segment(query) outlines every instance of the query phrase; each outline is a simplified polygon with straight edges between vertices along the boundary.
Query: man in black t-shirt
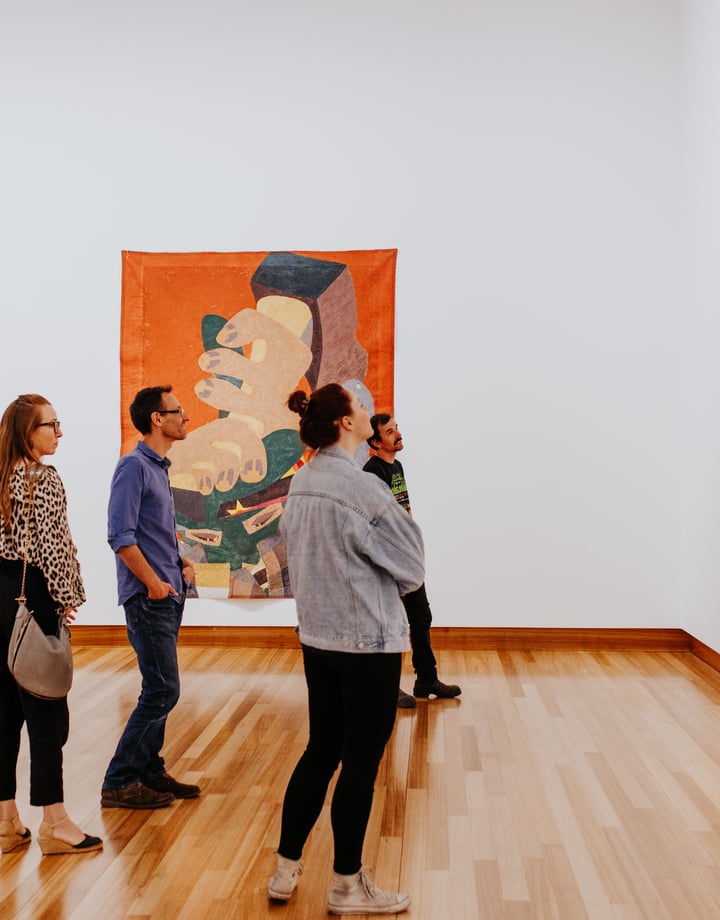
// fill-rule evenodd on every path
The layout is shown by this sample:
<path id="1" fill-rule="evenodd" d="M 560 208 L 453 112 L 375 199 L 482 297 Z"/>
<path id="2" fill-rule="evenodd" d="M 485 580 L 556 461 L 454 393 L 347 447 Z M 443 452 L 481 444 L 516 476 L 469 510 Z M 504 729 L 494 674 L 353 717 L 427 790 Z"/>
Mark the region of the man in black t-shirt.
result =
<path id="1" fill-rule="evenodd" d="M 413 696 L 399 689 L 398 704 L 399 708 L 413 708 L 416 704 L 415 698 L 452 698 L 461 694 L 461 688 L 456 685 L 447 685 L 438 680 L 436 660 L 431 647 L 430 634 L 432 616 L 424 584 L 418 589 L 402 597 L 409 623 L 413 667 L 416 673 Z M 394 418 L 385 412 L 372 416 L 373 436 L 367 441 L 375 453 L 364 466 L 364 470 L 373 473 L 386 482 L 398 502 L 411 514 L 409 496 L 403 467 L 396 455 L 403 449 L 403 440 Z"/>

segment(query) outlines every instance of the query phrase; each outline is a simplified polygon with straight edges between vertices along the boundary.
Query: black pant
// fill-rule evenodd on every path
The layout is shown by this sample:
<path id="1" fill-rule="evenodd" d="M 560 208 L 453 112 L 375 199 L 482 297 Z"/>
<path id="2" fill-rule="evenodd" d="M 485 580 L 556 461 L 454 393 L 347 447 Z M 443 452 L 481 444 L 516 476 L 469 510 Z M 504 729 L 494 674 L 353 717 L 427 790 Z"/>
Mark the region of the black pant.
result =
<path id="1" fill-rule="evenodd" d="M 433 682 L 437 677 L 437 663 L 431 647 L 430 636 L 430 629 L 432 621 L 432 615 L 424 584 L 418 589 L 402 597 L 409 625 L 412 650 L 412 664 L 418 679 L 424 682 Z"/>
<path id="2" fill-rule="evenodd" d="M 63 758 L 62 749 L 68 738 L 69 714 L 66 697 L 58 700 L 41 700 L 21 689 L 10 674 L 7 664 L 9 641 L 18 605 L 16 599 L 20 591 L 22 575 L 22 562 L 0 559 L 0 800 L 14 799 L 16 794 L 16 771 L 22 725 L 27 724 L 30 754 L 30 802 L 34 807 L 63 802 Z M 38 568 L 28 565 L 25 591 L 28 606 L 43 631 L 50 636 L 57 631 L 57 605 L 50 596 L 43 574 Z"/>
<path id="3" fill-rule="evenodd" d="M 401 653 L 359 654 L 320 650 L 303 645 L 304 666 L 308 689 L 310 732 L 309 742 L 291 777 L 284 797 L 279 854 L 289 859 L 300 859 L 304 845 L 321 811 L 329 783 L 340 762 L 342 766 L 331 803 L 331 821 L 334 843 L 334 872 L 345 875 L 355 874 L 362 866 L 362 848 L 371 809 L 377 771 L 395 722 L 401 665 Z"/>

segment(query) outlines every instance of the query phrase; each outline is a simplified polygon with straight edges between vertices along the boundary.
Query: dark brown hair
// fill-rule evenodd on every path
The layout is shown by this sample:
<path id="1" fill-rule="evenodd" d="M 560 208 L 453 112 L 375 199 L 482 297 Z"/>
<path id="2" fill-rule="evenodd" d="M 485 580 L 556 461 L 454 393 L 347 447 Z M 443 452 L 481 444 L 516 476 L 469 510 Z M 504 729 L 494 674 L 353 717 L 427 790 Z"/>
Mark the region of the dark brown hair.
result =
<path id="1" fill-rule="evenodd" d="M 141 434 L 146 435 L 152 431 L 152 424 L 151 417 L 154 412 L 162 410 L 163 394 L 171 392 L 172 386 L 156 386 L 144 388 L 137 392 L 132 403 L 129 408 L 129 413 L 134 426 Z"/>
<path id="2" fill-rule="evenodd" d="M 338 441 L 339 435 L 338 420 L 352 414 L 350 395 L 341 385 L 334 383 L 323 386 L 309 396 L 301 390 L 294 391 L 288 399 L 287 404 L 290 410 L 300 415 L 300 437 L 305 444 L 314 449 L 330 446 Z"/>
<path id="3" fill-rule="evenodd" d="M 367 439 L 367 442 L 370 447 L 374 447 L 373 442 L 382 440 L 379 430 L 381 425 L 386 425 L 391 420 L 392 416 L 387 413 L 378 413 L 369 418 L 373 429 L 373 435 Z"/>

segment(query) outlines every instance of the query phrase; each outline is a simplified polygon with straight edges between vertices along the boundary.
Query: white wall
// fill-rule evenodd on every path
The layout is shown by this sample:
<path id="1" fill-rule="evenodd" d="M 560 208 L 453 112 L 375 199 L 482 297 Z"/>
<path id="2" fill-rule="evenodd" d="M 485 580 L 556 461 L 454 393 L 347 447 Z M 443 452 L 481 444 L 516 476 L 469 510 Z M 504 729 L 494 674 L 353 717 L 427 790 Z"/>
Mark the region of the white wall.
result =
<path id="1" fill-rule="evenodd" d="M 688 573 L 684 628 L 714 649 L 720 650 L 720 463 L 720 370 L 717 356 L 720 337 L 720 275 L 718 263 L 720 248 L 720 63 L 717 52 L 720 42 L 720 7 L 711 0 L 692 0 L 687 37 L 687 120 L 683 130 L 688 144 L 685 170 L 687 210 L 687 298 L 683 304 L 688 332 L 688 347 L 680 359 L 691 385 L 691 397 L 686 408 L 688 433 L 684 466 L 687 471 L 688 518 L 686 553 Z"/>
<path id="2" fill-rule="evenodd" d="M 120 251 L 398 248 L 396 403 L 415 514 L 427 537 L 429 593 L 438 625 L 671 627 L 689 622 L 692 546 L 717 520 L 716 508 L 698 507 L 688 435 L 704 431 L 710 419 L 686 417 L 697 388 L 714 379 L 709 343 L 696 365 L 686 352 L 688 285 L 682 254 L 686 99 L 685 34 L 687 4 L 679 0 L 445 0 L 430 7 L 407 0 L 373 0 L 357 5 L 309 1 L 103 4 L 41 0 L 4 14 L 0 36 L 2 212 L 2 405 L 20 392 L 39 391 L 53 400 L 66 432 L 55 461 L 65 481 L 89 595 L 81 623 L 118 623 L 112 557 L 104 541 L 107 488 L 118 451 Z M 292 623 L 292 601 L 189 603 L 187 623 Z"/>

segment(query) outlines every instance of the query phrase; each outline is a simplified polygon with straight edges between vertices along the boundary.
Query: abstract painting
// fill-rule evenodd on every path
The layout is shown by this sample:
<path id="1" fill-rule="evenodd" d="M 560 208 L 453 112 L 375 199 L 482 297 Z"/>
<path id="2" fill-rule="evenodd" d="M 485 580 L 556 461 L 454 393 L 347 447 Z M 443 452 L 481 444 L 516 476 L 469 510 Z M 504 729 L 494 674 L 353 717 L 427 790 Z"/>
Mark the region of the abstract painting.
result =
<path id="1" fill-rule="evenodd" d="M 230 598 L 289 597 L 286 556 L 278 525 L 293 474 L 310 458 L 298 436 L 298 417 L 286 409 L 287 396 L 297 387 L 309 391 L 334 381 L 354 390 L 373 412 L 374 405 L 392 411 L 396 249 L 334 252 L 155 253 L 123 251 L 121 345 L 121 453 L 132 448 L 140 436 L 129 421 L 128 408 L 136 392 L 145 386 L 170 384 L 190 419 L 188 437 L 170 448 L 170 481 L 174 496 L 181 553 L 195 562 L 199 596 Z"/>

